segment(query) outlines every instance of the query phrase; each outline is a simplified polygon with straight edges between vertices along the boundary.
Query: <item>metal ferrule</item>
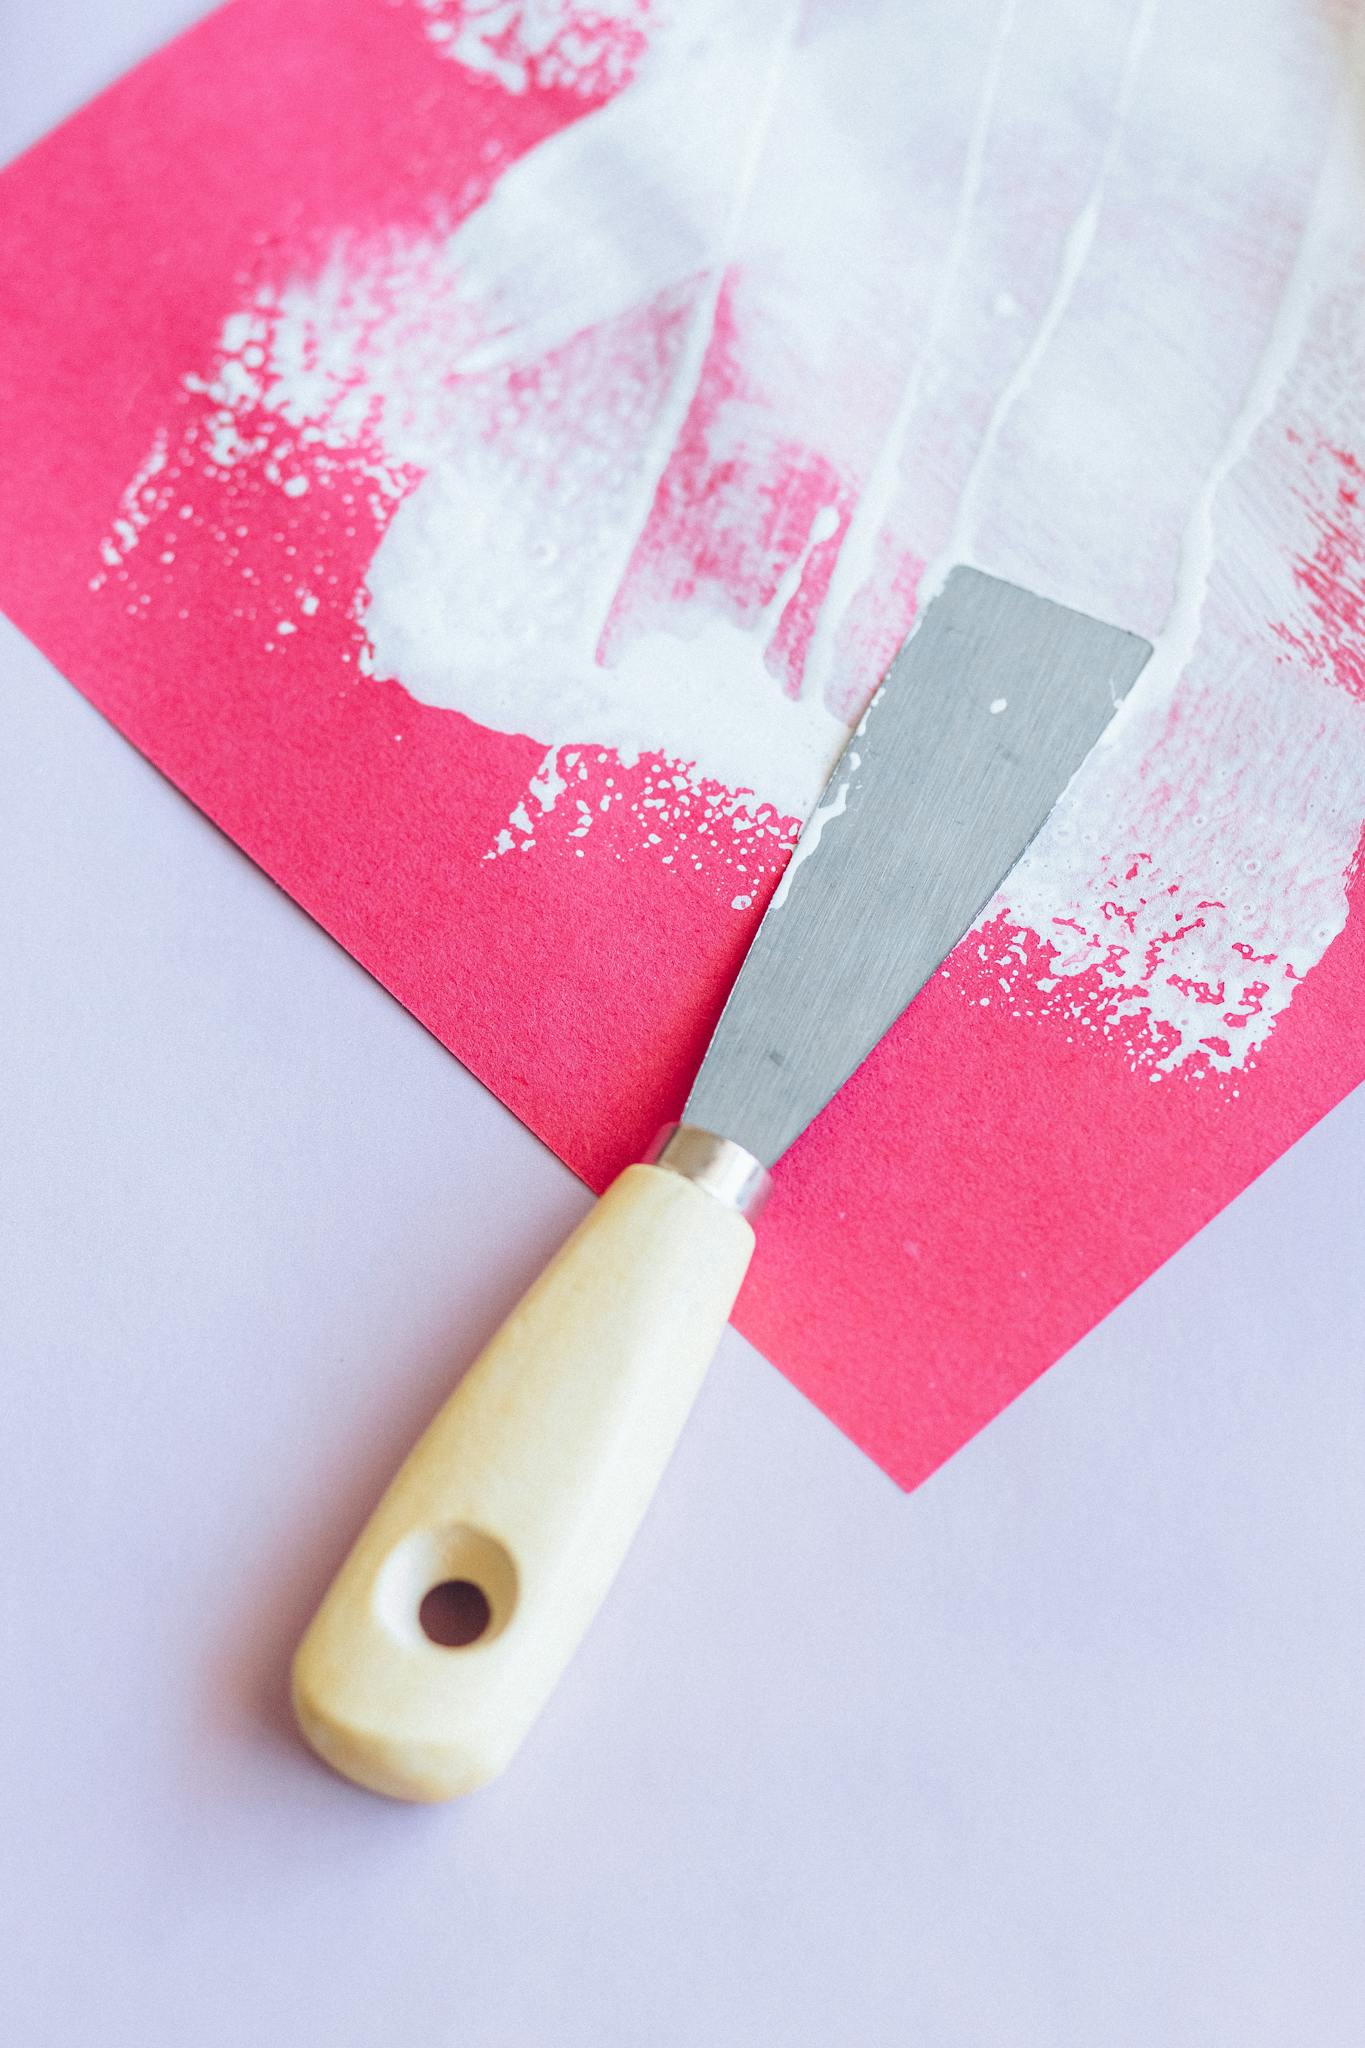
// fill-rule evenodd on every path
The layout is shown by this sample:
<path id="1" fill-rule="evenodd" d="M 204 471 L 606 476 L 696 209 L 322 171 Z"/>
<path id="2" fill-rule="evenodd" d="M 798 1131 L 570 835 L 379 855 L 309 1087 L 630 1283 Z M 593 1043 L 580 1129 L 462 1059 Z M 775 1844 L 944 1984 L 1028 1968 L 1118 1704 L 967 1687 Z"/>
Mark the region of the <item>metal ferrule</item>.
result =
<path id="1" fill-rule="evenodd" d="M 763 1163 L 739 1144 L 692 1125 L 675 1124 L 663 1128 L 647 1156 L 646 1163 L 654 1164 L 693 1182 L 713 1197 L 751 1219 L 758 1213 L 767 1197 L 772 1179 Z"/>

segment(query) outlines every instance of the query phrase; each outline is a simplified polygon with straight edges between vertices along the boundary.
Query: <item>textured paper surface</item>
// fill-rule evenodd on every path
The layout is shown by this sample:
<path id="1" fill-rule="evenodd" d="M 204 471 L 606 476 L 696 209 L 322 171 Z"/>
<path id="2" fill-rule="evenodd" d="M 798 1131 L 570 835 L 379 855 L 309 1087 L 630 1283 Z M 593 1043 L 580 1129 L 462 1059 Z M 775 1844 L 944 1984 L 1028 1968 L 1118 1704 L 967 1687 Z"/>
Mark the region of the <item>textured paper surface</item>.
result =
<path id="1" fill-rule="evenodd" d="M 0 599 L 81 689 L 575 1168 L 599 1185 L 674 1111 L 820 770 L 945 561 L 963 557 L 1150 635 L 1159 652 L 1120 729 L 974 933 L 785 1164 L 738 1320 L 753 1340 L 903 1483 L 923 1477 L 1365 1073 L 1358 850 L 1365 811 L 1365 667 L 1361 659 L 1362 231 L 1340 25 L 1290 6 L 901 8 L 450 6 L 435 0 L 237 0 L 15 165 L 0 184 L 0 360 L 9 448 L 0 493 Z"/>

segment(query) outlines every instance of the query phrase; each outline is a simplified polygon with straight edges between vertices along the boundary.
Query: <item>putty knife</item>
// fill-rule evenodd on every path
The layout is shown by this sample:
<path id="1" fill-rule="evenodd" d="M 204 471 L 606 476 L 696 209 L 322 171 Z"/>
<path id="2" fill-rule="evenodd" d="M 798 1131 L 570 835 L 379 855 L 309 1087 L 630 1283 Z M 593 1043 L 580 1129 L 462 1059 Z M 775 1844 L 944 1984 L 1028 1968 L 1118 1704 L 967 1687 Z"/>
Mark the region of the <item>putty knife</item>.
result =
<path id="1" fill-rule="evenodd" d="M 924 613 L 844 752 L 751 946 L 678 1124 L 614 1182 L 482 1353 L 401 1468 L 327 1593 L 295 1656 L 292 1691 L 300 1727 L 320 1756 L 357 1782 L 400 1799 L 444 1800 L 488 1781 L 515 1752 L 605 1595 L 667 1461 L 748 1267 L 769 1168 L 837 1091 L 959 941 L 1036 833 L 1152 651 L 1141 639 L 974 570 L 957 568 Z"/>

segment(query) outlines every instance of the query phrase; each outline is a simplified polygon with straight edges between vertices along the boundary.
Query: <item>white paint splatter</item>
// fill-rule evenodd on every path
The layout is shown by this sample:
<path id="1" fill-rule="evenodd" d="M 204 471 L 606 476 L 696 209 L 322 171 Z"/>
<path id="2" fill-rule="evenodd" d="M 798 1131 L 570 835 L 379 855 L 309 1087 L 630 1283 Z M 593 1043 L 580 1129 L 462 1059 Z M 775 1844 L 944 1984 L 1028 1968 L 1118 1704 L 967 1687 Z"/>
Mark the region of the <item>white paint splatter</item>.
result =
<path id="1" fill-rule="evenodd" d="M 495 82 L 512 94 L 523 95 L 533 86 L 593 95 L 620 89 L 627 81 L 642 51 L 649 0 L 595 0 L 590 14 L 575 0 L 414 0 L 423 18 L 425 36 L 439 54 Z"/>
<path id="2" fill-rule="evenodd" d="M 99 556 L 108 569 L 119 566 L 138 544 L 147 526 L 164 512 L 167 494 L 164 475 L 168 458 L 168 436 L 163 429 L 157 433 L 148 453 L 123 491 L 110 533 L 100 542 Z M 100 588 L 104 579 L 101 575 L 92 580 L 91 589 Z"/>

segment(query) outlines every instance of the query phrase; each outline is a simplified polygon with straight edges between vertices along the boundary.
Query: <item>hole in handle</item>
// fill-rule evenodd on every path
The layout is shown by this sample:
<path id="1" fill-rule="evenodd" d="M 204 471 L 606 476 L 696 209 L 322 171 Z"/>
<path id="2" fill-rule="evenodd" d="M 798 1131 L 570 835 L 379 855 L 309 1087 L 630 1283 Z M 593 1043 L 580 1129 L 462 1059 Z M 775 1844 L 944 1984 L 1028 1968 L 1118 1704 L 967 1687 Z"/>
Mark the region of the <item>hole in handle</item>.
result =
<path id="1" fill-rule="evenodd" d="M 468 1579 L 447 1579 L 432 1587 L 422 1599 L 419 1609 L 419 1622 L 428 1639 L 442 1648 L 461 1648 L 478 1641 L 488 1629 L 492 1616 L 489 1600 L 480 1586 Z"/>
<path id="2" fill-rule="evenodd" d="M 390 1633 L 407 1646 L 464 1648 L 492 1641 L 510 1621 L 518 1600 L 517 1570 L 509 1551 L 496 1538 L 468 1524 L 453 1523 L 411 1532 L 392 1548 L 374 1580 L 374 1610 Z"/>

